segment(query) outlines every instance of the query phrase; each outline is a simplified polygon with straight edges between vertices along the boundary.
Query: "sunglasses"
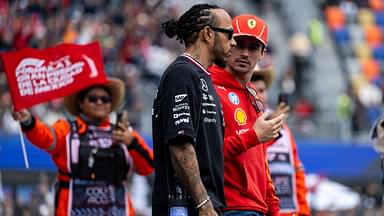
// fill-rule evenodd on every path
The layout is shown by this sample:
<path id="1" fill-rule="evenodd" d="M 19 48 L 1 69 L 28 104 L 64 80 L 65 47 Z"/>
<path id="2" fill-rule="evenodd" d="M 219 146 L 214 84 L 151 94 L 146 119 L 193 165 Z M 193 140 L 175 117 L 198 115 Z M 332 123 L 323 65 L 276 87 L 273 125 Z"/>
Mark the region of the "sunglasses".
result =
<path id="1" fill-rule="evenodd" d="M 264 107 L 263 103 L 259 98 L 257 95 L 257 91 L 253 88 L 247 85 L 246 84 L 246 89 L 248 93 L 249 98 L 252 105 L 257 112 L 262 112 L 264 111 Z"/>
<path id="2" fill-rule="evenodd" d="M 107 104 L 105 103 L 110 103 L 112 100 L 113 99 L 109 96 L 103 96 L 89 95 L 87 98 L 89 102 L 93 103 L 97 103 L 100 99 L 102 103 Z"/>
<path id="3" fill-rule="evenodd" d="M 233 29 L 226 29 L 218 27 L 209 27 L 214 31 L 224 33 L 227 35 L 228 40 L 231 40 L 233 36 L 233 32 L 234 33 Z"/>

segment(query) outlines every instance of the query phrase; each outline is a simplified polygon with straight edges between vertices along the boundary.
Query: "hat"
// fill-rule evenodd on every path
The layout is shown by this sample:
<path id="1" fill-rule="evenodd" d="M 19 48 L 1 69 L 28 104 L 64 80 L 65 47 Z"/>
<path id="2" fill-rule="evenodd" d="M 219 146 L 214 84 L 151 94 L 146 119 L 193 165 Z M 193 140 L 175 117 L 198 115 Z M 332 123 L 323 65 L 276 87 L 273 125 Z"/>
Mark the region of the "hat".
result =
<path id="1" fill-rule="evenodd" d="M 256 64 L 255 68 L 254 68 L 252 76 L 251 81 L 253 81 L 255 76 L 262 76 L 265 81 L 267 89 L 270 87 L 275 76 L 275 68 L 272 66 L 268 66 L 264 68 L 262 68 L 258 65 L 260 64 Z"/>
<path id="2" fill-rule="evenodd" d="M 104 86 L 105 87 L 110 91 L 112 100 L 111 103 L 111 110 L 115 110 L 118 108 L 122 101 L 124 97 L 125 92 L 125 88 L 124 84 L 121 80 L 114 78 L 108 78 L 108 80 L 106 84 L 100 84 L 100 86 Z M 71 95 L 64 97 L 63 103 L 66 110 L 72 114 L 76 116 L 79 112 L 77 104 L 78 96 L 81 91 L 79 91 Z M 90 89 L 91 88 L 99 85 L 92 85 L 94 86 L 90 86 Z"/>
<path id="3" fill-rule="evenodd" d="M 254 15 L 244 14 L 245 15 L 240 15 L 233 18 L 232 23 L 232 25 L 234 29 L 234 33 L 233 35 L 234 37 L 239 36 L 249 36 L 254 37 L 261 41 L 265 46 L 267 45 L 268 35 L 268 27 L 264 21 L 260 18 Z"/>

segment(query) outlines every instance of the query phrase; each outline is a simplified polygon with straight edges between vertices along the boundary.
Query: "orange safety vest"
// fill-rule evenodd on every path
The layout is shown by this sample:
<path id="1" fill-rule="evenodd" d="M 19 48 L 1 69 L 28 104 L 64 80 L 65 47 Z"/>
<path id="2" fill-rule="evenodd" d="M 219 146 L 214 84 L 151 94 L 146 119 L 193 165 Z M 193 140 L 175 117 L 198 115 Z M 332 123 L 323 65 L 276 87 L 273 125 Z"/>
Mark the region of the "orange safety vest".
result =
<path id="1" fill-rule="evenodd" d="M 68 121 L 63 119 L 59 120 L 51 126 L 46 125 L 36 118 L 34 118 L 31 125 L 22 128 L 29 141 L 34 145 L 50 154 L 54 163 L 59 171 L 57 178 L 59 182 L 69 182 L 70 178 L 69 172 L 70 168 L 69 156 L 69 145 L 71 129 L 71 125 Z M 141 175 L 148 175 L 153 172 L 154 168 L 153 163 L 154 159 L 152 150 L 148 146 L 144 139 L 135 131 L 132 131 L 135 142 L 128 147 L 129 152 L 132 158 L 134 167 L 136 172 Z M 60 216 L 66 216 L 68 211 L 69 195 L 69 189 L 64 187 L 59 187 L 56 196 L 55 211 L 55 215 Z M 87 123 L 77 116 L 76 121 L 77 129 L 79 134 L 85 133 L 87 130 Z M 127 207 L 129 208 L 129 216 L 134 216 L 135 214 L 130 199 L 128 199 Z M 108 119 L 99 125 L 101 127 L 110 127 L 109 119 Z"/>
<path id="2" fill-rule="evenodd" d="M 267 158 L 268 158 L 271 175 L 274 180 L 277 196 L 281 191 L 280 200 L 280 211 L 280 216 L 310 216 L 310 209 L 306 198 L 307 190 L 305 182 L 305 173 L 301 162 L 298 156 L 296 144 L 293 136 L 287 125 L 284 125 L 282 130 L 280 132 L 282 136 L 274 143 L 267 148 Z"/>

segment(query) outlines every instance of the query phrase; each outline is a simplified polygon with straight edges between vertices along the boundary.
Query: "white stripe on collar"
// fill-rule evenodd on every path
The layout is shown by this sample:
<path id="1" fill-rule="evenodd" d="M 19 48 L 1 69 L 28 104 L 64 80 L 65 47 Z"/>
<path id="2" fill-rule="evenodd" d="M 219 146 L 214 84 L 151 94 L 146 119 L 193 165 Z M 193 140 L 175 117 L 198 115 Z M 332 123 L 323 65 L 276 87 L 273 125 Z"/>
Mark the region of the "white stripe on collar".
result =
<path id="1" fill-rule="evenodd" d="M 195 65 L 199 67 L 205 72 L 209 75 L 210 75 L 209 71 L 206 69 L 197 61 L 189 54 L 188 53 L 184 53 L 179 56 L 181 56 L 185 57 L 192 61 Z"/>

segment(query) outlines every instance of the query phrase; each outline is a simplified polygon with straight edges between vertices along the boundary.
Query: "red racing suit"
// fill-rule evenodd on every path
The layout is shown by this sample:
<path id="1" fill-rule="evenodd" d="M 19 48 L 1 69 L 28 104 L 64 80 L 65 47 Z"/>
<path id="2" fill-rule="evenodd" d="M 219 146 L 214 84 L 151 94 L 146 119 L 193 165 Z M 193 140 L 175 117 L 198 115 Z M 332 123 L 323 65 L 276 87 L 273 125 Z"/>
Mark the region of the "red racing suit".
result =
<path id="1" fill-rule="evenodd" d="M 225 196 L 227 204 L 226 210 L 245 210 L 261 212 L 266 215 L 271 215 L 275 216 L 279 215 L 279 200 L 276 195 L 272 181 L 269 174 L 268 164 L 266 158 L 266 148 L 267 144 L 259 142 L 256 132 L 253 129 L 253 124 L 261 113 L 257 113 L 250 101 L 248 90 L 243 86 L 228 72 L 224 69 L 213 65 L 209 70 L 218 95 L 219 95 L 224 114 L 225 128 L 224 151 L 224 164 Z M 246 85 L 255 88 L 250 83 Z"/>
<path id="2" fill-rule="evenodd" d="M 31 143 L 50 154 L 54 163 L 57 167 L 59 171 L 58 176 L 58 181 L 61 183 L 68 183 L 70 179 L 70 165 L 68 157 L 69 153 L 69 143 L 71 131 L 71 123 L 63 119 L 59 120 L 51 126 L 47 126 L 38 119 L 33 116 L 31 125 L 25 126 L 22 127 L 23 131 Z M 128 148 L 129 154 L 133 161 L 134 168 L 137 173 L 141 175 L 149 175 L 153 170 L 153 153 L 144 140 L 136 131 L 133 131 L 134 140 Z M 56 194 L 55 213 L 56 216 L 66 216 L 69 202 L 69 191 L 68 187 L 60 187 Z M 88 125 L 81 118 L 77 117 L 75 121 L 76 122 L 78 134 L 86 133 Z M 126 204 L 129 210 L 129 216 L 134 216 L 135 214 L 130 199 L 128 199 L 128 203 Z M 111 127 L 108 119 L 102 123 L 97 127 L 106 128 Z"/>

